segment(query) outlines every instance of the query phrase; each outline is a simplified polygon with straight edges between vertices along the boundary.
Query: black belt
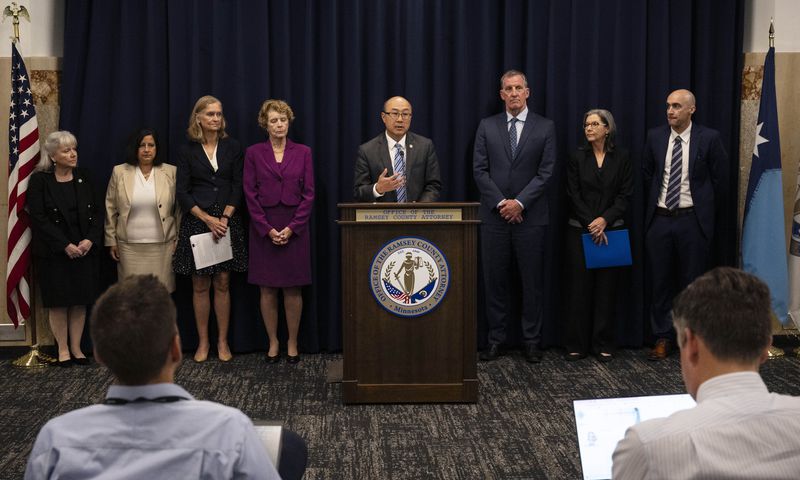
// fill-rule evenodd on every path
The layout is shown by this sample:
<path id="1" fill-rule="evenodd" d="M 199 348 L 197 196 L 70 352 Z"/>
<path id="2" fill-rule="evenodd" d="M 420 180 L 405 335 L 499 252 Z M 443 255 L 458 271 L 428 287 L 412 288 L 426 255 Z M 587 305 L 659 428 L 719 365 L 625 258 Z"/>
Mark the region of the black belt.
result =
<path id="1" fill-rule="evenodd" d="M 655 213 L 657 215 L 671 217 L 675 217 L 684 215 L 689 214 L 695 212 L 693 207 L 682 208 L 678 208 L 674 210 L 670 210 L 666 208 L 657 207 Z"/>

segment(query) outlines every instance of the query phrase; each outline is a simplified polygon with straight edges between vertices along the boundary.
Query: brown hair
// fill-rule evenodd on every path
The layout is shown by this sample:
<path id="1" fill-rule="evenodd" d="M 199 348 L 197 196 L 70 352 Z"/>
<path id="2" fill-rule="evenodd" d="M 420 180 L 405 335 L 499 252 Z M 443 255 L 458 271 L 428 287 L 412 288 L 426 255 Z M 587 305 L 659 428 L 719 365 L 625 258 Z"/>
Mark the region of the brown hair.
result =
<path id="1" fill-rule="evenodd" d="M 158 376 L 165 364 L 172 341 L 177 334 L 176 309 L 165 286 L 154 275 L 132 275 L 111 286 L 95 303 L 90 324 L 90 334 L 95 349 L 103 364 L 107 366 L 121 383 L 127 385 L 140 385 L 148 383 Z"/>
<path id="2" fill-rule="evenodd" d="M 699 277 L 674 299 L 672 312 L 674 325 L 678 334 L 679 344 L 683 343 L 683 329 L 688 328 L 701 338 L 714 356 L 721 360 L 747 364 L 758 361 L 771 342 L 772 334 L 772 313 L 770 292 L 768 286 L 754 275 L 729 267 L 718 267 Z"/>

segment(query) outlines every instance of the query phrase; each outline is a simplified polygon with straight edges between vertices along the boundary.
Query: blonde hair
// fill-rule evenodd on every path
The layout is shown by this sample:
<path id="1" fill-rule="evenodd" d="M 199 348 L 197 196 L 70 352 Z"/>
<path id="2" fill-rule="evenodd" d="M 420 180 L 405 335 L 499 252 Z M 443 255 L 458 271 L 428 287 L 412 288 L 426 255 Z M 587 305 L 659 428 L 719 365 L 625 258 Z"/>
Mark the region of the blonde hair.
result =
<path id="1" fill-rule="evenodd" d="M 287 117 L 290 124 L 295 118 L 292 108 L 283 100 L 269 99 L 264 101 L 260 109 L 258 116 L 258 124 L 263 130 L 267 131 L 268 121 L 268 114 L 270 110 L 274 111 L 279 114 L 285 114 Z"/>
<path id="2" fill-rule="evenodd" d="M 45 155 L 40 156 L 40 160 L 35 169 L 37 171 L 51 171 L 54 163 L 52 159 L 58 149 L 64 146 L 68 146 L 77 147 L 77 139 L 70 131 L 56 131 L 49 134 L 44 141 L 44 145 Z"/>
<path id="3" fill-rule="evenodd" d="M 204 139 L 202 128 L 197 120 L 197 116 L 211 104 L 218 103 L 222 106 L 222 102 L 214 96 L 208 95 L 199 98 L 195 104 L 188 122 L 187 133 L 189 140 L 199 143 L 203 143 Z M 224 114 L 223 113 L 220 129 L 218 133 L 218 138 L 222 139 L 228 136 L 225 131 L 226 125 Z"/>

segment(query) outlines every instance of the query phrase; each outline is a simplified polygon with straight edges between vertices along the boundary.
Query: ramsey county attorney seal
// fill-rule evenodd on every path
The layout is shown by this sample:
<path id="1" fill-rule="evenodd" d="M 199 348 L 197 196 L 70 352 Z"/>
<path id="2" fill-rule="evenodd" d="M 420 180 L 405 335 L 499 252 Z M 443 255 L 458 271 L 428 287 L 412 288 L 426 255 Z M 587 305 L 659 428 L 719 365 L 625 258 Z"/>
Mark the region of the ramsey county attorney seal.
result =
<path id="1" fill-rule="evenodd" d="M 442 301 L 449 287 L 449 267 L 443 252 L 434 244 L 424 239 L 416 237 L 402 237 L 391 240 L 378 251 L 370 267 L 370 288 L 378 303 L 385 309 L 393 314 L 405 317 L 416 317 L 430 312 Z"/>

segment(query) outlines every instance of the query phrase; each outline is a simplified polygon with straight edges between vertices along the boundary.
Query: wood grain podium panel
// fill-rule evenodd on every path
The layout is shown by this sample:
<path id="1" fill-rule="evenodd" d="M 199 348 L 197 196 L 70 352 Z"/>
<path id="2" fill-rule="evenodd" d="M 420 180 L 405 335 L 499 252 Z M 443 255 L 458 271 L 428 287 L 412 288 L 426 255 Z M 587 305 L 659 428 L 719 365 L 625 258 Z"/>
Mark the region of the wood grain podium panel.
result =
<path id="1" fill-rule="evenodd" d="M 417 204 L 339 204 L 342 241 L 343 344 L 344 355 L 343 378 L 343 399 L 345 403 L 448 402 L 476 402 L 478 393 L 476 366 L 477 213 L 477 203 L 438 203 L 421 206 Z M 378 253 L 394 240 L 405 237 L 420 238 L 436 246 L 445 257 L 449 272 L 447 292 L 437 306 L 430 311 L 415 317 L 402 316 L 389 311 L 377 301 L 371 286 L 372 264 Z M 365 214 L 365 210 L 375 210 L 375 215 Z M 389 220 L 374 220 L 383 216 Z M 447 214 L 436 215 L 440 211 Z"/>

